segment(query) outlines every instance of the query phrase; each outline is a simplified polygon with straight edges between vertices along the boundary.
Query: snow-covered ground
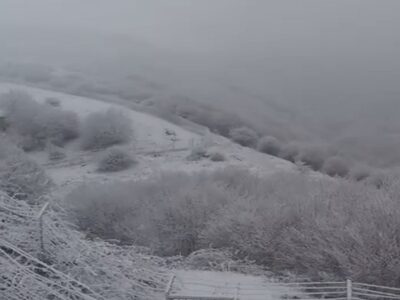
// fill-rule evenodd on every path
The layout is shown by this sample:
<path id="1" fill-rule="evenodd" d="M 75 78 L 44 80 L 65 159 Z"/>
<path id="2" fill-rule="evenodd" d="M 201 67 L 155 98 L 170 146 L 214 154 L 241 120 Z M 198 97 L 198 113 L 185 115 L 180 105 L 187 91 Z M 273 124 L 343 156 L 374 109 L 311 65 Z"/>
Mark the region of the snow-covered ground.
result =
<path id="1" fill-rule="evenodd" d="M 223 137 L 210 133 L 204 128 L 204 135 L 176 125 L 160 118 L 119 105 L 98 100 L 13 84 L 7 83 L 0 83 L 0 94 L 7 92 L 11 89 L 19 89 L 30 93 L 37 101 L 44 102 L 46 98 L 53 97 L 59 99 L 62 108 L 76 112 L 82 120 L 89 113 L 106 110 L 111 107 L 122 109 L 131 118 L 135 134 L 135 140 L 129 145 L 125 146 L 135 154 L 139 163 L 136 167 L 125 171 L 114 173 L 100 173 L 96 171 L 96 161 L 98 153 L 80 150 L 79 139 L 67 145 L 65 150 L 67 155 L 66 159 L 58 162 L 49 162 L 45 152 L 39 152 L 31 154 L 33 158 L 46 168 L 48 173 L 59 187 L 68 187 L 67 191 L 80 182 L 95 180 L 105 181 L 110 180 L 133 180 L 147 177 L 164 171 L 183 171 L 187 172 L 202 171 L 209 171 L 233 165 L 246 168 L 260 175 L 266 175 L 282 171 L 295 170 L 294 165 L 286 161 L 260 153 L 252 149 L 243 147 L 234 143 Z M 220 152 L 226 156 L 227 160 L 223 162 L 213 162 L 207 159 L 196 161 L 189 161 L 185 158 L 190 154 L 191 147 L 197 144 L 207 144 L 210 150 Z"/>
<path id="2" fill-rule="evenodd" d="M 155 174 L 167 171 L 182 171 L 186 172 L 209 171 L 230 166 L 236 166 L 246 168 L 257 174 L 265 176 L 278 172 L 297 169 L 294 165 L 286 161 L 260 153 L 252 149 L 243 147 L 234 143 L 223 137 L 209 133 L 205 128 L 203 134 L 176 125 L 160 118 L 119 105 L 93 99 L 7 83 L 0 83 L 0 94 L 7 92 L 11 89 L 20 89 L 29 93 L 38 101 L 43 102 L 49 97 L 58 98 L 63 109 L 76 112 L 81 120 L 89 113 L 106 110 L 111 107 L 122 109 L 130 118 L 135 132 L 135 138 L 133 142 L 125 147 L 135 154 L 138 162 L 136 166 L 126 171 L 111 173 L 101 173 L 97 171 L 97 160 L 98 152 L 81 150 L 79 139 L 68 144 L 65 148 L 66 158 L 57 162 L 49 161 L 46 151 L 32 153 L 28 154 L 45 168 L 47 172 L 56 184 L 54 194 L 61 198 L 79 183 L 90 181 L 135 180 L 148 177 Z M 183 294 L 188 293 L 192 296 L 223 295 L 234 296 L 237 291 L 241 300 L 278 299 L 277 295 L 282 295 L 285 289 L 267 282 L 265 278 L 231 273 L 192 271 L 178 271 L 173 293 Z M 195 144 L 207 145 L 209 150 L 219 152 L 225 155 L 227 161 L 219 162 L 213 162 L 208 159 L 203 159 L 199 161 L 190 161 L 186 159 Z"/>
<path id="3" fill-rule="evenodd" d="M 280 299 L 289 294 L 300 296 L 301 292 L 275 283 L 269 282 L 265 277 L 245 275 L 231 272 L 192 271 L 176 271 L 170 295 L 188 296 L 195 297 L 224 297 L 243 300 L 273 300 Z"/>

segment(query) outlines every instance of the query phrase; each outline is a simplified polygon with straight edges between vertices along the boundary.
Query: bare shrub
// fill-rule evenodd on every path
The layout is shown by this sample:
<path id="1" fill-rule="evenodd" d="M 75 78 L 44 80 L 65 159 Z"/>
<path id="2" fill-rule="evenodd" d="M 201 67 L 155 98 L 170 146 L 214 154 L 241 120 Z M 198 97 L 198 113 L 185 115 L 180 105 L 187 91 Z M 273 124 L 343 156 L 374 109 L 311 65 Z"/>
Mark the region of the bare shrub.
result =
<path id="1" fill-rule="evenodd" d="M 30 202 L 35 202 L 49 189 L 51 182 L 42 169 L 33 161 L 27 158 L 25 153 L 7 140 L 4 136 L 0 136 L 1 140 L 0 147 L 0 190 L 5 192 L 10 196 L 22 200 L 26 200 Z"/>
<path id="2" fill-rule="evenodd" d="M 87 116 L 82 127 L 82 147 L 85 149 L 100 149 L 109 147 L 114 145 L 128 143 L 133 137 L 133 131 L 131 121 L 122 111 L 111 108 L 107 110 L 108 111 L 92 113 Z"/>
<path id="3" fill-rule="evenodd" d="M 250 147 L 255 147 L 257 144 L 258 136 L 256 132 L 252 129 L 247 127 L 239 127 L 241 128 L 236 128 L 231 130 L 229 134 L 230 138 L 235 142 L 243 146 Z"/>
<path id="4" fill-rule="evenodd" d="M 17 90 L 12 90 L 2 96 L 1 98 L 5 113 L 6 119 L 11 129 L 15 130 L 23 139 L 23 148 L 28 151 L 30 150 L 43 149 L 48 142 L 61 146 L 67 142 L 75 138 L 79 135 L 79 122 L 76 114 L 70 111 L 66 111 L 43 104 L 37 103 L 32 96 L 24 92 Z"/>
<path id="5" fill-rule="evenodd" d="M 98 164 L 98 170 L 102 172 L 112 172 L 121 171 L 129 168 L 136 163 L 131 153 L 129 153 L 126 149 L 118 147 L 113 147 L 106 150 L 100 157 Z"/>
<path id="6" fill-rule="evenodd" d="M 324 163 L 323 167 L 323 171 L 327 174 L 331 176 L 337 176 L 344 177 L 348 175 L 349 171 L 349 162 L 344 159 L 343 158 L 338 156 L 334 156 L 327 159 Z"/>
<path id="7" fill-rule="evenodd" d="M 259 140 L 257 148 L 259 151 L 270 155 L 277 156 L 278 156 L 281 151 L 281 145 L 279 141 L 279 140 L 274 137 L 270 136 L 264 136 Z"/>

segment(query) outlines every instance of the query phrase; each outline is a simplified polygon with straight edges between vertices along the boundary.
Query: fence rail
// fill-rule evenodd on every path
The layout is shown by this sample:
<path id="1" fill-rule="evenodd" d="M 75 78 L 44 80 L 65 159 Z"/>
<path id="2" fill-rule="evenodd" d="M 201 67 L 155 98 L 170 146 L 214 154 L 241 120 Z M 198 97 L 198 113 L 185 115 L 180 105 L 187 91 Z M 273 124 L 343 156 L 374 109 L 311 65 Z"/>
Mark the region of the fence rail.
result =
<path id="1" fill-rule="evenodd" d="M 354 282 L 350 280 L 335 282 L 288 282 L 284 283 L 272 282 L 267 282 L 264 286 L 249 284 L 240 284 L 213 280 L 211 284 L 208 280 L 185 280 L 184 277 L 181 281 L 186 287 L 181 291 L 175 288 L 176 276 L 172 276 L 170 281 L 166 290 L 165 297 L 166 300 L 245 300 L 262 299 L 266 300 L 273 299 L 286 299 L 309 300 L 321 299 L 338 300 L 400 300 L 400 288 L 389 287 L 369 284 Z"/>

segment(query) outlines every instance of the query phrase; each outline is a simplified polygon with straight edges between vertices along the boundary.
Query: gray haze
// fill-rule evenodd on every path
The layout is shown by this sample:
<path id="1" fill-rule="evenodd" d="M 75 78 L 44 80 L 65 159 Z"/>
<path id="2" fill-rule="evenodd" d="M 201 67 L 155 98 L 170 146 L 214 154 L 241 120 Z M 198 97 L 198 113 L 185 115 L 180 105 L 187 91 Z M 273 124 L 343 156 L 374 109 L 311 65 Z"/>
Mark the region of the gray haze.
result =
<path id="1" fill-rule="evenodd" d="M 398 114 L 400 107 L 400 30 L 400 0 L 375 1 L 367 0 L 240 0 L 47 0 L 0 0 L 0 37 L 2 41 L 0 52 L 3 60 L 18 59 L 87 70 L 98 76 L 116 78 L 138 73 L 206 102 L 217 103 L 261 119 L 272 112 L 289 118 L 326 137 L 343 129 L 343 124 L 352 124 L 351 130 L 363 135 L 385 129 L 400 129 Z"/>

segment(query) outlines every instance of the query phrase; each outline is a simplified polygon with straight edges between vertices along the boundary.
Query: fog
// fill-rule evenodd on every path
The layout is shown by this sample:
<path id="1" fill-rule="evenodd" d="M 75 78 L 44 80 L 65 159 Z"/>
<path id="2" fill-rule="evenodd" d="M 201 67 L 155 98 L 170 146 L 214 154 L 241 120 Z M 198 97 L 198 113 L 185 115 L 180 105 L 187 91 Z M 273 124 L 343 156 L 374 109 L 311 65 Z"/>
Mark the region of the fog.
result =
<path id="1" fill-rule="evenodd" d="M 400 88 L 398 83 L 400 68 L 399 1 L 344 0 L 324 1 L 316 0 L 288 1 L 255 0 L 249 1 L 223 0 L 176 0 L 172 1 L 106 0 L 0 0 L 0 35 L 2 42 L 0 51 L 1 61 L 26 61 L 83 71 L 92 76 L 116 80 L 132 74 L 138 75 L 176 92 L 203 102 L 219 105 L 253 119 L 273 118 L 277 122 L 291 123 L 293 127 L 304 127 L 307 132 L 324 139 L 355 134 L 361 136 L 376 135 L 380 130 L 397 131 L 400 127 L 397 115 L 400 108 Z"/>
<path id="2" fill-rule="evenodd" d="M 0 299 L 87 299 L 243 299 L 336 299 L 400 299 L 400 0 L 0 0 Z"/>

